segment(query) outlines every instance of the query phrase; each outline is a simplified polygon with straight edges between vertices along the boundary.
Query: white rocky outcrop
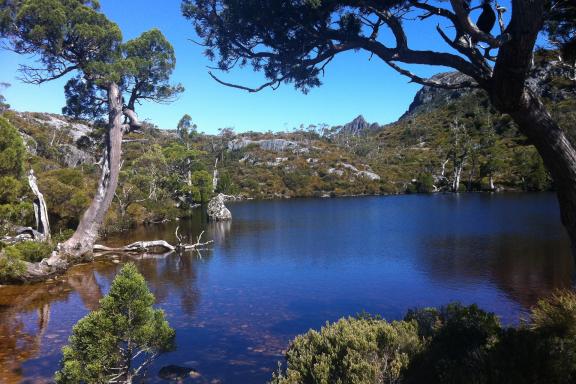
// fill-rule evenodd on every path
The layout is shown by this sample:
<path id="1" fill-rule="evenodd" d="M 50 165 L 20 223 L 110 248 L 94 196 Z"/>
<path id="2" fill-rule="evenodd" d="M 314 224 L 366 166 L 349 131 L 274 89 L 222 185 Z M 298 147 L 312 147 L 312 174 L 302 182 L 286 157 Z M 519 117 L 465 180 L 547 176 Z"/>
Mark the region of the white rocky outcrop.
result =
<path id="1" fill-rule="evenodd" d="M 208 202 L 207 212 L 210 220 L 215 221 L 224 221 L 231 220 L 232 216 L 230 211 L 225 205 L 226 196 L 221 193 L 211 199 L 209 203 Z"/>
<path id="2" fill-rule="evenodd" d="M 228 143 L 228 150 L 234 151 L 242 149 L 250 145 L 255 145 L 259 147 L 264 150 L 275 152 L 283 152 L 289 150 L 293 150 L 299 147 L 299 144 L 296 142 L 284 139 L 274 139 L 252 140 L 244 138 L 240 138 L 232 140 Z"/>

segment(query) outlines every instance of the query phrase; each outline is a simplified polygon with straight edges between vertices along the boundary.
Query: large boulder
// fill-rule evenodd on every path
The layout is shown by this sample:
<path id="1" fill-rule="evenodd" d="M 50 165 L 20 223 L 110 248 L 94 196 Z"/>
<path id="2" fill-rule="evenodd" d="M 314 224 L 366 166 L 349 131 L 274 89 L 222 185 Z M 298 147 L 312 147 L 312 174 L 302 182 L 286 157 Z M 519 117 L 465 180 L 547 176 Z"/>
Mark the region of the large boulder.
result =
<path id="1" fill-rule="evenodd" d="M 215 221 L 224 221 L 231 220 L 232 216 L 230 211 L 225 205 L 226 196 L 221 193 L 216 196 L 212 198 L 208 204 L 207 211 L 210 220 Z"/>

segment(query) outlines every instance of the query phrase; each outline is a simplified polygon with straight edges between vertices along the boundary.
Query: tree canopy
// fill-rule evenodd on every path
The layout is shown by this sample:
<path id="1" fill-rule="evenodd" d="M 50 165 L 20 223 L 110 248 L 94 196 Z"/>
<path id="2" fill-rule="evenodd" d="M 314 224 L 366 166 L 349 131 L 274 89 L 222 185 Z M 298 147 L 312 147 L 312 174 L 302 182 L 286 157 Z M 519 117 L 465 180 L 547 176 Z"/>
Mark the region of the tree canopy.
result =
<path id="1" fill-rule="evenodd" d="M 6 1 L 0 3 L 1 19 L 0 30 L 9 43 L 9 47 L 18 53 L 37 55 L 39 66 L 20 65 L 23 81 L 39 84 L 76 72 L 77 76 L 69 80 L 65 88 L 67 103 L 64 113 L 79 117 L 98 117 L 106 112 L 106 99 L 104 91 L 110 82 L 116 82 L 123 92 L 127 93 L 125 100 L 127 107 L 133 111 L 138 100 L 147 100 L 157 102 L 170 102 L 182 92 L 184 88 L 179 84 L 173 85 L 168 81 L 176 63 L 173 47 L 157 28 L 143 33 L 138 37 L 123 43 L 121 29 L 101 12 L 98 2 L 81 0 L 34 0 Z"/>
<path id="2" fill-rule="evenodd" d="M 100 308 L 87 315 L 74 326 L 68 345 L 63 348 L 64 355 L 61 370 L 57 372 L 55 378 L 57 383 L 90 383 L 131 382 L 130 379 L 137 375 L 160 353 L 172 348 L 174 332 L 165 319 L 163 311 L 153 308 L 154 296 L 149 290 L 143 277 L 137 270 L 134 264 L 127 264 L 121 270 L 112 283 L 110 291 L 100 302 Z"/>
<path id="3" fill-rule="evenodd" d="M 489 57 L 480 52 L 480 47 L 460 38 L 466 30 L 476 41 L 484 42 L 494 47 L 500 46 L 504 37 L 497 38 L 478 29 L 469 19 L 463 2 L 453 1 L 462 7 L 456 7 L 454 12 L 425 2 L 398 0 L 388 0 L 372 4 L 361 1 L 333 1 L 311 0 L 286 2 L 268 1 L 184 0 L 182 5 L 183 15 L 194 22 L 198 34 L 207 48 L 205 53 L 208 57 L 217 61 L 217 68 L 226 71 L 237 65 L 252 65 L 254 69 L 263 71 L 269 82 L 258 88 L 241 87 L 250 91 L 257 91 L 267 86 L 277 87 L 281 82 L 290 82 L 305 92 L 311 88 L 320 85 L 320 77 L 334 56 L 342 52 L 364 49 L 379 57 L 401 73 L 406 75 L 410 73 L 397 66 L 396 62 L 419 64 L 441 65 L 454 68 L 478 80 L 487 79 L 490 73 Z M 454 35 L 451 39 L 438 27 L 442 38 L 455 50 L 456 54 L 412 49 L 402 24 L 407 20 L 425 19 L 432 16 L 441 18 L 454 24 Z M 389 46 L 385 41 L 386 28 L 393 33 L 395 46 Z M 414 80 L 425 81 L 416 76 L 412 76 Z"/>

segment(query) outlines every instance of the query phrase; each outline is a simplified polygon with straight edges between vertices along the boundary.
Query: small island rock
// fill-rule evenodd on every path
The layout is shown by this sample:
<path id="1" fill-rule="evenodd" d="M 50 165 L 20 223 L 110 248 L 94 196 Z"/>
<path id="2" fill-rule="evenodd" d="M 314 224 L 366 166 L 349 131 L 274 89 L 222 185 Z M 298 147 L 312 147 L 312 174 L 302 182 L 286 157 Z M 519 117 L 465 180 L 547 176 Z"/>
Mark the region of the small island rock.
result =
<path id="1" fill-rule="evenodd" d="M 227 197 L 221 193 L 216 196 L 212 198 L 208 204 L 207 211 L 210 220 L 215 221 L 224 221 L 231 220 L 232 216 L 231 213 L 224 203 Z"/>

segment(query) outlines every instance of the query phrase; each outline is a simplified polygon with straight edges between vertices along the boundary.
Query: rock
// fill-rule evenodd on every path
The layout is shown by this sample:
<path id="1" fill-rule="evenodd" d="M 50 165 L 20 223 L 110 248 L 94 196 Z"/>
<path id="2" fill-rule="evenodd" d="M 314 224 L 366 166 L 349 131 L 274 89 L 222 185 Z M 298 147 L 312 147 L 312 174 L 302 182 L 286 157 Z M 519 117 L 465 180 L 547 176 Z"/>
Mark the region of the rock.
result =
<path id="1" fill-rule="evenodd" d="M 231 220 L 231 213 L 225 205 L 226 196 L 221 193 L 216 196 L 212 198 L 208 204 L 207 211 L 210 220 L 215 221 L 222 221 Z"/>
<path id="2" fill-rule="evenodd" d="M 92 131 L 92 127 L 87 124 L 85 124 L 69 121 L 66 117 L 58 115 L 45 113 L 41 114 L 35 114 L 42 116 L 33 118 L 38 122 L 47 125 L 57 130 L 66 129 L 70 137 L 75 141 L 84 136 L 88 135 Z"/>
<path id="3" fill-rule="evenodd" d="M 250 145 L 255 145 L 259 147 L 264 150 L 275 152 L 282 152 L 288 150 L 294 150 L 298 148 L 299 144 L 293 141 L 282 139 L 275 139 L 253 140 L 248 139 L 244 138 L 237 138 L 239 139 L 231 140 L 228 144 L 228 150 L 233 151 L 242 149 Z"/>
<path id="4" fill-rule="evenodd" d="M 410 105 L 407 112 L 399 118 L 401 120 L 409 118 L 417 114 L 430 111 L 441 105 L 445 104 L 464 95 L 469 94 L 475 91 L 469 88 L 461 89 L 446 89 L 435 87 L 425 86 L 420 90 L 418 91 L 414 99 Z M 445 72 L 433 76 L 431 79 L 448 84 L 454 84 L 470 80 L 471 78 L 459 72 Z"/>
<path id="5" fill-rule="evenodd" d="M 73 145 L 67 144 L 63 144 L 59 146 L 59 151 L 62 156 L 62 160 L 66 167 L 73 168 L 79 166 L 83 164 L 91 164 L 95 162 L 94 156 L 88 152 L 80 149 Z"/>
<path id="6" fill-rule="evenodd" d="M 195 378 L 200 377 L 200 373 L 198 373 L 195 369 L 173 365 L 169 365 L 161 368 L 158 374 L 161 379 L 169 381 L 179 381 L 183 380 L 187 378 Z"/>
<path id="7" fill-rule="evenodd" d="M 356 173 L 356 176 L 359 176 L 368 178 L 373 181 L 381 180 L 381 177 L 377 174 L 373 172 L 367 171 L 360 171 Z"/>
<path id="8" fill-rule="evenodd" d="M 380 129 L 380 125 L 376 123 L 371 123 L 367 122 L 363 116 L 359 114 L 355 119 L 348 123 L 342 126 L 336 127 L 332 134 L 348 136 L 359 136 L 366 135 L 372 131 L 376 131 Z"/>

